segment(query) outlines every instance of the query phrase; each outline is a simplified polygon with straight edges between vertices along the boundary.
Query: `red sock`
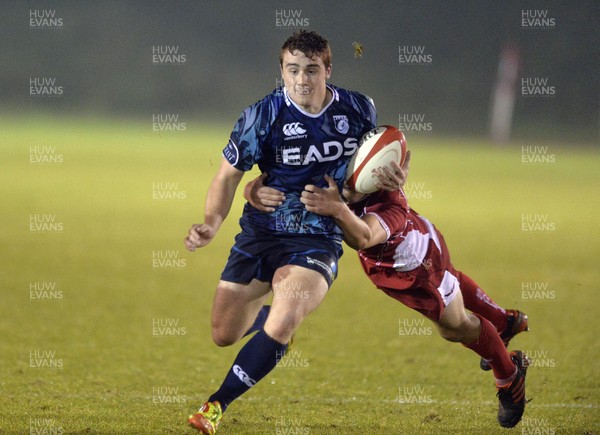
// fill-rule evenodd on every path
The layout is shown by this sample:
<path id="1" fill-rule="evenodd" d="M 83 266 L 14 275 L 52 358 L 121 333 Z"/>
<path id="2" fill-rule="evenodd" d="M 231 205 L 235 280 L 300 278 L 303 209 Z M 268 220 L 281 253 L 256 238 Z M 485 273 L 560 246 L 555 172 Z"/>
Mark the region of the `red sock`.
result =
<path id="1" fill-rule="evenodd" d="M 507 320 L 506 311 L 492 300 L 472 279 L 462 272 L 457 271 L 462 295 L 463 297 L 465 308 L 472 312 L 484 317 L 494 325 L 498 333 L 502 333 L 507 325 Z"/>
<path id="2" fill-rule="evenodd" d="M 504 345 L 498 333 L 495 329 L 491 322 L 479 315 L 475 314 L 481 320 L 481 331 L 479 337 L 471 344 L 462 344 L 466 347 L 472 350 L 488 361 L 496 379 L 497 385 L 501 386 L 510 382 L 516 373 L 516 367 Z"/>

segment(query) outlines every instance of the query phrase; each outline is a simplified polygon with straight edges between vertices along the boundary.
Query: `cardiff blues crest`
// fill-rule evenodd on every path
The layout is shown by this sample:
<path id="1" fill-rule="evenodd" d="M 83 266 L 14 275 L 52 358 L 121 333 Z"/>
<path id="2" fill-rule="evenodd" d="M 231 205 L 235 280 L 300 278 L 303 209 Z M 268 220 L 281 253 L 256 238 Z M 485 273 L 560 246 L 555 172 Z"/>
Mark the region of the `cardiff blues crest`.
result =
<path id="1" fill-rule="evenodd" d="M 345 115 L 334 115 L 333 118 L 335 127 L 338 132 L 342 134 L 346 134 L 349 130 L 349 124 L 348 117 Z"/>

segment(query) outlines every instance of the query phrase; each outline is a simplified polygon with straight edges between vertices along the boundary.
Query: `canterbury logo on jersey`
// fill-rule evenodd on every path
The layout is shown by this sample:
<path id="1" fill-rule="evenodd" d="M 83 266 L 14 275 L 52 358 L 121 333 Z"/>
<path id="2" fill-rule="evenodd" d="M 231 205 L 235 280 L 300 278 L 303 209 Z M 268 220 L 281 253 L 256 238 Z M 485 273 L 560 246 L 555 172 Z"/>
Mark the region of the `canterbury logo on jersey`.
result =
<path id="1" fill-rule="evenodd" d="M 291 123 L 283 125 L 283 131 L 284 135 L 289 136 L 291 136 L 302 135 L 306 133 L 306 129 L 303 128 L 301 123 L 299 122 L 294 122 L 296 123 Z"/>
<path id="2" fill-rule="evenodd" d="M 334 141 L 323 142 L 322 151 L 316 145 L 310 145 L 306 153 L 302 155 L 300 147 L 285 147 L 281 150 L 282 154 L 282 163 L 290 165 L 306 165 L 312 162 L 323 162 L 336 160 L 342 156 L 352 156 L 356 151 L 358 147 L 357 138 L 347 138 L 342 145 L 340 142 Z"/>
<path id="3" fill-rule="evenodd" d="M 245 384 L 250 387 L 253 387 L 256 383 L 256 381 L 249 377 L 245 371 L 238 365 L 234 365 L 232 369 L 235 375 Z"/>

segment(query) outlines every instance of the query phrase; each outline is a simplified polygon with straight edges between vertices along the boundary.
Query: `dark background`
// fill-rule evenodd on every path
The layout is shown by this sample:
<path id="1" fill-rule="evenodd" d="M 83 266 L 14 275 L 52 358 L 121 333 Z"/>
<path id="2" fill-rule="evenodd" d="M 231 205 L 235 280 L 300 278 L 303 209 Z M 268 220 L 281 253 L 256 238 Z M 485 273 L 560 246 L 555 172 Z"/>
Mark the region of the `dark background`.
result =
<path id="1" fill-rule="evenodd" d="M 2 5 L 0 88 L 3 113 L 51 112 L 57 114 L 149 119 L 153 113 L 179 113 L 187 122 L 210 120 L 232 125 L 243 108 L 273 90 L 279 77 L 278 52 L 283 42 L 297 27 L 277 27 L 275 19 L 276 11 L 294 11 L 309 21 L 308 29 L 315 30 L 329 39 L 333 52 L 332 84 L 363 92 L 374 98 L 379 114 L 379 123 L 397 124 L 399 114 L 424 114 L 435 135 L 487 135 L 490 101 L 502 46 L 510 41 L 520 47 L 521 61 L 514 119 L 515 137 L 556 137 L 562 140 L 598 145 L 600 87 L 599 2 L 529 1 L 401 1 L 324 2 L 320 1 L 66 1 L 18 2 Z M 65 89 L 62 98 L 32 98 L 29 94 L 29 77 L 53 77 Z M 553 97 L 521 97 L 521 77 L 542 77 L 557 90 Z M 183 65 L 153 65 L 152 46 L 175 45 L 188 58 Z M 33 29 L 28 25 L 31 10 L 53 10 L 64 21 L 60 29 Z M 399 65 L 398 48 L 406 45 L 422 46 L 433 62 L 423 65 Z M 544 10 L 556 23 L 551 29 L 522 27 L 521 10 Z M 363 58 L 356 58 L 352 44 L 355 40 L 363 46 Z"/>

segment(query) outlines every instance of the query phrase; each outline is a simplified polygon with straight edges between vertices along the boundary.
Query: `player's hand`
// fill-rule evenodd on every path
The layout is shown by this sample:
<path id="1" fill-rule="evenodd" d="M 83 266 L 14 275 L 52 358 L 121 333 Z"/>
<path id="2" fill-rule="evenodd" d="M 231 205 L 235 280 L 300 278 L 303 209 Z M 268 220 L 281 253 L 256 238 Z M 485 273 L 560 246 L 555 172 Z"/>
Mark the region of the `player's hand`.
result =
<path id="1" fill-rule="evenodd" d="M 325 174 L 325 179 L 328 183 L 328 187 L 324 188 L 320 188 L 314 185 L 306 185 L 304 190 L 301 195 L 300 201 L 305 205 L 306 210 L 315 213 L 326 216 L 336 216 L 339 212 L 339 207 L 345 205 L 341 198 L 338 187 L 334 180 L 329 176 Z"/>
<path id="2" fill-rule="evenodd" d="M 198 248 L 205 246 L 215 237 L 216 231 L 210 226 L 206 224 L 194 224 L 188 232 L 187 237 L 183 240 L 187 250 L 194 252 Z"/>
<path id="3" fill-rule="evenodd" d="M 379 181 L 377 185 L 379 190 L 393 191 L 398 190 L 403 187 L 408 176 L 410 161 L 410 150 L 407 150 L 405 160 L 401 168 L 396 162 L 392 162 L 392 170 L 386 167 L 374 169 L 372 174 L 375 174 Z"/>
<path id="4" fill-rule="evenodd" d="M 251 206 L 263 212 L 271 212 L 275 211 L 275 207 L 281 206 L 285 199 L 285 195 L 276 189 L 263 185 L 263 181 L 267 174 L 268 173 L 262 173 L 261 175 L 248 183 L 244 190 L 244 196 Z"/>

